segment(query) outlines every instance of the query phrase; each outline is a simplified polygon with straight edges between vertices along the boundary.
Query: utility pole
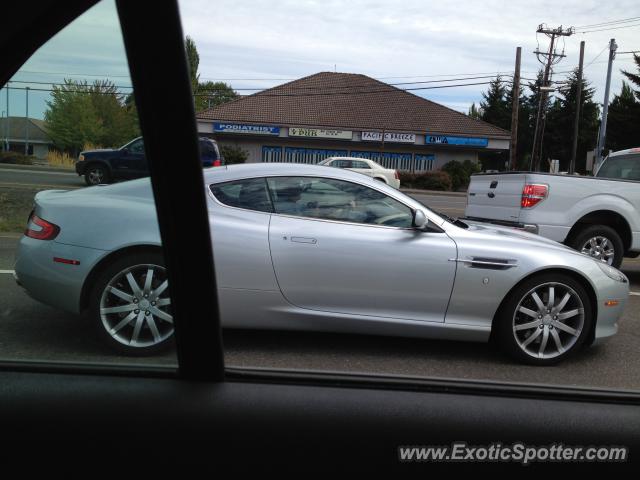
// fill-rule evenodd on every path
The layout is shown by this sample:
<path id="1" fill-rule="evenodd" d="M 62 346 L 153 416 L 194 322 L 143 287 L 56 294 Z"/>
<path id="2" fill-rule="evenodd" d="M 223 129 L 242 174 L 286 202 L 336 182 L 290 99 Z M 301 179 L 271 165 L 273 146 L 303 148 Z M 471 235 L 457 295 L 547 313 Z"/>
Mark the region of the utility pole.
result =
<path id="1" fill-rule="evenodd" d="M 596 166 L 601 162 L 605 147 L 606 135 L 606 131 L 608 112 L 610 87 L 612 68 L 613 61 L 615 57 L 617 46 L 614 39 L 610 39 L 609 54 L 607 74 L 603 107 L 603 111 L 599 137 L 596 155 Z"/>
<path id="2" fill-rule="evenodd" d="M 10 149 L 10 113 L 9 100 L 10 82 L 7 82 L 6 89 L 7 111 L 7 126 L 6 124 L 7 151 L 11 150 Z"/>
<path id="3" fill-rule="evenodd" d="M 510 155 L 510 168 L 512 171 L 517 169 L 517 149 L 518 127 L 519 106 L 520 86 L 521 47 L 517 47 L 515 69 L 514 73 L 512 94 L 513 98 L 512 107 L 511 130 Z"/>
<path id="4" fill-rule="evenodd" d="M 554 29 L 549 29 L 542 24 L 537 28 L 537 33 L 541 33 L 547 35 L 550 39 L 550 44 L 548 52 L 543 52 L 538 49 L 534 51 L 541 63 L 545 64 L 545 69 L 541 87 L 539 93 L 539 100 L 531 159 L 530 166 L 535 168 L 537 172 L 540 166 L 542 143 L 546 117 L 546 111 L 548 91 L 553 89 L 549 86 L 551 67 L 565 57 L 564 52 L 559 54 L 555 52 L 555 42 L 557 37 L 570 36 L 575 32 L 572 27 L 565 29 L 561 26 Z M 546 57 L 544 63 L 540 58 Z"/>
<path id="5" fill-rule="evenodd" d="M 25 135 L 25 155 L 29 155 L 29 109 L 28 111 L 29 103 L 29 87 L 25 87 L 26 95 L 26 112 Z"/>
<path id="6" fill-rule="evenodd" d="M 585 41 L 581 41 L 580 46 L 580 51 L 578 73 L 578 82 L 576 96 L 576 109 L 574 125 L 574 131 L 572 151 L 568 174 L 575 174 L 575 165 L 577 152 L 577 148 L 579 129 L 579 123 L 581 111 L 582 80 L 583 76 L 583 67 L 584 55 Z"/>

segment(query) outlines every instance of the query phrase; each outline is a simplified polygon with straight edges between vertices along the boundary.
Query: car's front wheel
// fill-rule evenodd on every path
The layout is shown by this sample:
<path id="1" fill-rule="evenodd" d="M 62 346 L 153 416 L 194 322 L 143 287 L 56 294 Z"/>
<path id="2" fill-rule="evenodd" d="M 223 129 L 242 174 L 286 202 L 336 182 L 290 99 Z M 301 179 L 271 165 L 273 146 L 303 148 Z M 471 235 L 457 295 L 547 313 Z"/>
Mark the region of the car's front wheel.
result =
<path id="1" fill-rule="evenodd" d="M 573 354 L 583 344 L 589 333 L 593 320 L 593 314 L 588 294 L 582 284 L 570 276 L 556 273 L 543 273 L 526 280 L 516 287 L 510 294 L 497 316 L 495 325 L 497 341 L 506 352 L 519 361 L 534 365 L 549 365 L 554 364 Z"/>
<path id="2" fill-rule="evenodd" d="M 619 234 L 611 227 L 604 225 L 591 225 L 579 232 L 573 239 L 571 246 L 582 253 L 590 256 L 609 265 L 619 268 L 623 260 L 624 249 L 623 242 Z"/>
<path id="3" fill-rule="evenodd" d="M 97 328 L 99 336 L 112 348 L 129 355 L 149 355 L 159 352 L 171 344 L 174 331 L 166 271 L 162 257 L 159 253 L 149 252 L 143 252 L 126 255 L 113 262 L 98 275 L 91 293 L 89 315 L 91 320 Z"/>

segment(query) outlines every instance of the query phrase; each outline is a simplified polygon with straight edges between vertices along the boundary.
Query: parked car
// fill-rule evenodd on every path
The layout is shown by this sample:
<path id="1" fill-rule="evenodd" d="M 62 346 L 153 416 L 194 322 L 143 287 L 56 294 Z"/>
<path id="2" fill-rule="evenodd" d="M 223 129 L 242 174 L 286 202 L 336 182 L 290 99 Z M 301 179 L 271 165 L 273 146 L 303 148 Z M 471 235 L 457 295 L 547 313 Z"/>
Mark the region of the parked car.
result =
<path id="1" fill-rule="evenodd" d="M 473 220 L 510 226 L 526 230 L 565 244 L 583 253 L 615 267 L 620 267 L 624 256 L 633 257 L 640 255 L 640 147 L 612 153 L 599 166 L 594 177 L 530 172 L 506 172 L 498 174 L 476 174 L 472 176 L 468 191 L 465 217 Z"/>
<path id="2" fill-rule="evenodd" d="M 119 180 L 127 180 L 149 176 L 148 165 L 145 154 L 144 145 L 142 137 L 138 137 L 125 145 L 117 149 L 105 149 L 89 150 L 81 152 L 75 164 L 75 170 L 79 176 L 83 176 L 87 185 L 109 184 Z M 219 166 L 224 163 L 216 141 L 202 136 L 199 140 L 202 161 L 204 167 Z"/>
<path id="3" fill-rule="evenodd" d="M 369 159 L 352 157 L 330 157 L 319 163 L 320 165 L 341 168 L 357 172 L 371 177 L 376 180 L 383 182 L 397 189 L 400 189 L 400 179 L 397 171 L 393 169 L 387 169 L 374 161 Z"/>
<path id="4" fill-rule="evenodd" d="M 220 314 L 223 326 L 236 328 L 308 330 L 480 341 L 493 339 L 518 360 L 536 365 L 552 364 L 570 355 L 580 347 L 614 335 L 629 292 L 628 279 L 616 269 L 542 237 L 508 228 L 455 222 L 436 213 L 390 186 L 353 172 L 320 166 L 281 164 L 246 164 L 206 170 L 204 174 L 216 267 Z M 15 267 L 16 280 L 34 299 L 83 316 L 94 325 L 108 344 L 130 354 L 152 353 L 167 345 L 173 334 L 170 299 L 152 193 L 149 178 L 114 185 L 67 191 L 39 191 L 24 237 L 20 240 Z M 122 218 L 130 228 L 123 230 Z"/>

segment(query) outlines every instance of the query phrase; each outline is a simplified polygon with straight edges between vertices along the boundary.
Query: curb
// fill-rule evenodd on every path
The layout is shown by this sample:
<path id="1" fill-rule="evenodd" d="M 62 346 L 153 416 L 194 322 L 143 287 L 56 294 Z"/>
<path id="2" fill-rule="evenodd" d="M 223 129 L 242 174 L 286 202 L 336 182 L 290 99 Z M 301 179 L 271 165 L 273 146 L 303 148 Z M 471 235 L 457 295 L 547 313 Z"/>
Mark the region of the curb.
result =
<path id="1" fill-rule="evenodd" d="M 14 164 L 0 163 L 0 169 L 6 168 L 7 169 L 14 169 L 36 171 L 51 171 L 65 173 L 74 173 L 76 172 L 72 169 L 61 167 L 53 167 L 46 165 L 26 165 Z"/>
<path id="2" fill-rule="evenodd" d="M 467 192 L 438 191 L 431 190 L 411 189 L 400 188 L 400 191 L 404 193 L 415 194 L 433 195 L 446 196 L 463 197 L 467 197 Z"/>

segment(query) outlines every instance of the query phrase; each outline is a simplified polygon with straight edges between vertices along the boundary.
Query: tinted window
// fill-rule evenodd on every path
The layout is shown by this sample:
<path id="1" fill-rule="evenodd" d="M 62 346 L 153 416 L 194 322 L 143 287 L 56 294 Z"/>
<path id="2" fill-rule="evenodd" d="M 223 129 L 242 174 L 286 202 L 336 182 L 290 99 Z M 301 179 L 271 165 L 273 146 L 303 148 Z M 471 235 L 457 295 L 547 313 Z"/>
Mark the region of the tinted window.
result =
<path id="1" fill-rule="evenodd" d="M 352 162 L 349 160 L 334 160 L 334 161 L 330 163 L 330 166 L 338 168 L 352 168 Z"/>
<path id="2" fill-rule="evenodd" d="M 360 161 L 352 161 L 352 165 L 351 168 L 364 169 L 370 169 L 370 167 L 366 162 Z"/>
<path id="3" fill-rule="evenodd" d="M 259 211 L 266 212 L 272 212 L 273 210 L 264 179 L 247 179 L 237 181 L 218 184 L 214 184 L 210 186 L 211 191 L 218 201 L 229 206 Z"/>
<path id="4" fill-rule="evenodd" d="M 141 154 L 145 153 L 144 152 L 144 144 L 142 138 L 131 143 L 127 148 L 128 149 L 130 153 Z"/>
<path id="5" fill-rule="evenodd" d="M 598 172 L 596 176 L 598 177 L 616 179 L 631 180 L 640 181 L 640 155 L 626 155 L 628 156 L 611 157 L 607 158 Z"/>
<path id="6" fill-rule="evenodd" d="M 324 219 L 376 225 L 382 225 L 408 228 L 412 226 L 413 214 L 409 207 L 376 190 L 354 183 L 339 180 L 324 178 L 296 177 L 276 177 L 267 179 L 274 203 L 275 212 L 285 214 Z"/>

